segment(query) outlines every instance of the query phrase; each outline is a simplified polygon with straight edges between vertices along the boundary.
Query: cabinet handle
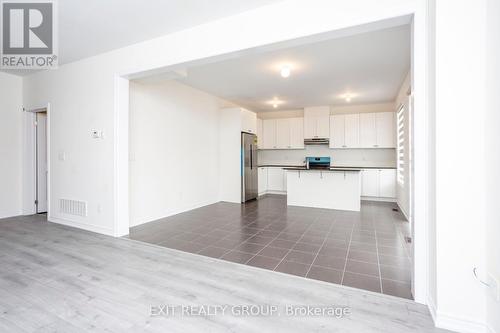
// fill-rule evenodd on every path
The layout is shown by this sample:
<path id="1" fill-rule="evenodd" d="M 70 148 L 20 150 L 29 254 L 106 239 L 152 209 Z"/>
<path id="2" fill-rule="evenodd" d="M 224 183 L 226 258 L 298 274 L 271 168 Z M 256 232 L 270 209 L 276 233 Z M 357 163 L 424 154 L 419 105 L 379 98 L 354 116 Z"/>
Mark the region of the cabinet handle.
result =
<path id="1" fill-rule="evenodd" d="M 344 145 L 342 147 L 346 148 L 348 146 Z"/>
<path id="2" fill-rule="evenodd" d="M 379 145 L 372 145 L 375 147 L 379 147 Z"/>

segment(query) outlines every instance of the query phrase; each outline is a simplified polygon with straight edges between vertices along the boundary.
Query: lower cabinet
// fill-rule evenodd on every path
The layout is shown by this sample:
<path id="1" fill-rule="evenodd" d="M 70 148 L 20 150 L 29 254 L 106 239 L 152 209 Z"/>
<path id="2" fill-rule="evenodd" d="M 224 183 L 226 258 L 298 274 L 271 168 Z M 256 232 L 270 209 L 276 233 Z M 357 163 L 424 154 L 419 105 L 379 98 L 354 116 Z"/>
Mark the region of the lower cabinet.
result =
<path id="1" fill-rule="evenodd" d="M 396 169 L 364 169 L 362 172 L 362 186 L 361 195 L 364 197 L 381 198 L 392 199 L 396 198 Z"/>
<path id="2" fill-rule="evenodd" d="M 263 167 L 259 167 L 258 170 L 258 194 L 261 195 L 266 193 L 268 188 L 268 172 L 267 168 Z"/>
<path id="3" fill-rule="evenodd" d="M 259 167 L 258 172 L 258 191 L 260 195 L 267 193 L 275 193 L 282 194 L 286 193 L 286 172 L 283 168 L 279 167 Z"/>

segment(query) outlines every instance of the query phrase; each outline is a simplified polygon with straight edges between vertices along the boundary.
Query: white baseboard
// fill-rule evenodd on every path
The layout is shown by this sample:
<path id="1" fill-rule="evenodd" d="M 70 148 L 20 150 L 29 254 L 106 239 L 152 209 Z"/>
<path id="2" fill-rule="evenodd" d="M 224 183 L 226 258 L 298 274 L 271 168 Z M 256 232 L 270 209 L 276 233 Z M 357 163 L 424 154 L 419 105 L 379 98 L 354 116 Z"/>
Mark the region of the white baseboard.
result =
<path id="1" fill-rule="evenodd" d="M 369 201 L 386 202 L 391 202 L 396 203 L 396 198 L 392 198 L 376 197 L 372 197 L 362 196 L 361 199 L 361 201 Z"/>
<path id="2" fill-rule="evenodd" d="M 46 219 L 50 222 L 63 225 L 81 229 L 93 232 L 110 236 L 115 236 L 114 233 L 113 228 L 108 228 L 96 225 L 79 222 L 72 220 L 64 218 L 58 218 L 50 216 Z"/>
<path id="3" fill-rule="evenodd" d="M 147 219 L 149 220 L 146 221 L 133 224 L 130 224 L 130 227 L 134 227 L 137 226 L 151 222 L 164 218 L 165 218 L 185 212 L 195 209 L 210 205 L 218 202 L 225 201 L 223 200 L 211 200 L 211 201 L 200 203 L 174 210 L 170 211 L 164 215 L 157 217 L 152 217 Z M 228 202 L 230 201 L 226 201 L 224 202 Z M 239 203 L 241 202 L 236 202 Z"/>
<path id="4" fill-rule="evenodd" d="M 436 327 L 456 332 L 463 333 L 496 333 L 485 323 L 479 322 L 465 318 L 459 318 L 455 316 L 449 314 L 443 313 L 437 310 L 435 301 L 432 298 L 428 297 L 427 302 L 428 307 Z"/>
<path id="5" fill-rule="evenodd" d="M 281 191 L 266 191 L 262 193 L 259 193 L 259 197 L 260 196 L 268 194 L 283 195 L 287 195 L 287 192 Z"/>

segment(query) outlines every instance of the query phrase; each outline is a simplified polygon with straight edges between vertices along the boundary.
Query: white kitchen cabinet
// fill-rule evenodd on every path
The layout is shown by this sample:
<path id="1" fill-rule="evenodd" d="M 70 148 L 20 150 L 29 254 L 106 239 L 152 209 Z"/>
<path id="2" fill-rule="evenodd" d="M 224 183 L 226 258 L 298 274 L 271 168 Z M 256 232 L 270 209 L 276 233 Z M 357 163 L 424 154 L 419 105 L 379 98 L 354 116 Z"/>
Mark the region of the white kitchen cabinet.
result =
<path id="1" fill-rule="evenodd" d="M 330 148 L 359 148 L 359 114 L 347 114 L 345 115 L 334 115 L 330 117 Z"/>
<path id="2" fill-rule="evenodd" d="M 259 150 L 262 146 L 263 148 L 263 120 L 259 118 L 257 118 L 257 130 L 258 146 Z"/>
<path id="3" fill-rule="evenodd" d="M 330 135 L 330 108 L 327 106 L 322 106 L 318 107 L 306 107 L 304 110 L 304 136 L 306 139 L 321 138 L 328 138 Z"/>
<path id="4" fill-rule="evenodd" d="M 376 119 L 376 113 L 363 113 L 359 115 L 360 141 L 360 146 L 363 148 L 377 148 L 377 142 Z"/>
<path id="5" fill-rule="evenodd" d="M 268 168 L 264 167 L 259 167 L 258 170 L 258 194 L 260 195 L 265 194 L 268 190 Z"/>
<path id="6" fill-rule="evenodd" d="M 290 118 L 289 120 L 290 132 L 290 148 L 295 149 L 304 149 L 304 123 L 303 118 Z"/>
<path id="7" fill-rule="evenodd" d="M 345 140 L 344 145 L 348 148 L 359 148 L 360 144 L 359 143 L 359 138 L 360 140 L 359 133 L 360 124 L 359 114 L 346 114 L 345 117 Z"/>
<path id="8" fill-rule="evenodd" d="M 278 149 L 286 149 L 291 148 L 290 143 L 290 126 L 289 119 L 276 119 L 276 145 Z"/>
<path id="9" fill-rule="evenodd" d="M 386 198 L 396 198 L 396 169 L 380 169 L 379 172 L 379 197 Z"/>
<path id="10" fill-rule="evenodd" d="M 259 140 L 263 143 L 259 146 L 259 149 L 304 149 L 303 122 L 303 118 L 281 118 L 279 119 L 264 119 L 262 122 L 263 139 Z"/>
<path id="11" fill-rule="evenodd" d="M 396 197 L 396 169 L 364 169 L 362 172 L 362 196 L 366 197 L 392 199 Z"/>
<path id="12" fill-rule="evenodd" d="M 395 126 L 395 113 L 391 112 L 385 112 L 381 113 L 376 113 L 376 135 L 377 147 L 382 148 L 396 148 L 395 131 L 396 133 Z"/>
<path id="13" fill-rule="evenodd" d="M 381 113 L 363 113 L 359 115 L 360 121 L 360 147 L 365 148 L 396 148 L 395 139 L 395 113 L 391 112 L 383 112 Z"/>
<path id="14" fill-rule="evenodd" d="M 263 142 L 262 149 L 276 149 L 277 147 L 276 136 L 276 119 L 264 119 L 263 122 Z"/>
<path id="15" fill-rule="evenodd" d="M 345 141 L 345 115 L 334 115 L 330 117 L 330 139 L 329 144 L 330 148 L 346 148 Z"/>
<path id="16" fill-rule="evenodd" d="M 285 190 L 285 186 L 284 182 L 285 178 L 285 171 L 283 168 L 275 167 L 269 167 L 268 170 L 268 185 L 267 187 L 269 192 L 284 192 Z"/>
<path id="17" fill-rule="evenodd" d="M 366 169 L 362 171 L 362 196 L 373 197 L 378 197 L 379 195 L 379 170 L 375 169 Z"/>
<path id="18" fill-rule="evenodd" d="M 255 134 L 257 133 L 257 117 L 255 113 L 245 109 L 241 109 L 241 131 L 244 132 Z"/>

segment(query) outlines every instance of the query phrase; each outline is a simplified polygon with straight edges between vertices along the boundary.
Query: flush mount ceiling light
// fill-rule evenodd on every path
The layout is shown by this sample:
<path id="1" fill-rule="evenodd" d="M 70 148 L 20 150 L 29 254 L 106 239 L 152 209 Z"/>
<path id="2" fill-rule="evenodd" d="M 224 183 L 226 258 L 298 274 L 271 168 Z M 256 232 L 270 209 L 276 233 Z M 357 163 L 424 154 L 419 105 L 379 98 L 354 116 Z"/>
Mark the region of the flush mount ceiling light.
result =
<path id="1" fill-rule="evenodd" d="M 284 101 L 277 99 L 279 98 L 274 97 L 273 99 L 267 102 L 267 104 L 268 104 L 272 105 L 275 109 L 279 107 L 280 105 L 285 103 Z"/>
<path id="2" fill-rule="evenodd" d="M 345 102 L 349 103 L 351 102 L 353 98 L 357 96 L 358 95 L 350 92 L 348 92 L 338 96 L 340 98 L 345 100 Z"/>
<path id="3" fill-rule="evenodd" d="M 284 78 L 288 78 L 290 76 L 291 72 L 291 67 L 289 65 L 285 65 L 281 67 L 280 71 L 280 75 Z"/>

